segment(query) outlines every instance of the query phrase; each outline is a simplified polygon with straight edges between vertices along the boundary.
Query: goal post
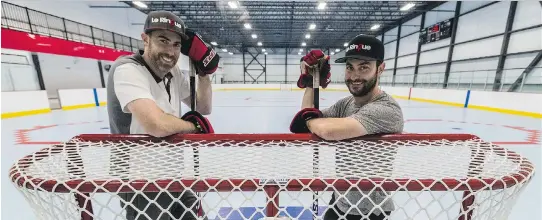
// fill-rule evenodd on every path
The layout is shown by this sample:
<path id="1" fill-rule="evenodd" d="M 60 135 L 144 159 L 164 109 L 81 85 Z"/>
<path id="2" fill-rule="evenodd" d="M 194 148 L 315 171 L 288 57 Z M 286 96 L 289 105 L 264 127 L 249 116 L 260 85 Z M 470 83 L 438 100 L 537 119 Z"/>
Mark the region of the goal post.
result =
<path id="1" fill-rule="evenodd" d="M 160 215 L 176 218 L 191 214 L 206 219 L 241 219 L 280 218 L 294 219 L 315 218 L 322 219 L 327 211 L 347 208 L 337 211 L 366 215 L 391 211 L 390 219 L 497 219 L 509 214 L 517 199 L 534 174 L 534 165 L 521 155 L 468 134 L 410 134 L 376 135 L 338 141 L 327 141 L 310 134 L 196 134 L 174 135 L 167 138 L 156 138 L 145 135 L 84 134 L 75 137 L 65 143 L 53 145 L 19 159 L 10 169 L 10 179 L 26 199 L 39 219 L 126 219 L 126 206 L 136 209 L 139 215 L 153 219 L 151 208 Z M 120 206 L 122 193 L 132 193 L 148 200 L 148 204 L 139 208 L 133 200 L 122 201 L 125 208 Z M 186 205 L 181 198 L 192 191 L 197 201 Z M 315 149 L 319 152 L 318 157 L 312 156 Z M 335 201 L 329 204 L 332 193 Z M 170 200 L 163 202 L 159 195 Z"/>

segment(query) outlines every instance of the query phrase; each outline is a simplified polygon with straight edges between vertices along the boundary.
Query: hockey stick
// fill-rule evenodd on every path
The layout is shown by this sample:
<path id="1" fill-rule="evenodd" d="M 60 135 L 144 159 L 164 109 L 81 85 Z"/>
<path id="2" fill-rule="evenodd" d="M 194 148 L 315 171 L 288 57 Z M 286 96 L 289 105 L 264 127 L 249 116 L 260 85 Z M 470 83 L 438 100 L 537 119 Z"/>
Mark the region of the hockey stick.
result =
<path id="1" fill-rule="evenodd" d="M 195 111 L 196 109 L 196 88 L 195 81 L 196 69 L 192 61 L 190 59 L 189 64 L 190 96 L 191 100 L 190 101 L 190 105 L 191 111 Z M 194 154 L 194 168 L 195 176 L 199 178 L 199 150 L 198 146 L 193 148 Z M 201 217 L 203 214 L 202 201 L 200 200 L 196 206 L 197 211 L 196 215 Z M 195 192 L 197 198 L 201 197 L 200 196 L 199 192 Z"/>
<path id="2" fill-rule="evenodd" d="M 314 107 L 315 109 L 319 109 L 319 98 L 320 76 L 320 69 L 322 64 L 322 60 L 319 60 L 316 66 L 311 68 L 310 70 L 313 77 L 313 101 Z M 318 160 L 319 162 L 319 150 L 317 146 L 313 148 L 313 172 L 315 179 L 318 175 L 319 165 Z M 313 203 L 312 208 L 314 215 L 313 214 L 313 219 L 317 218 L 318 214 L 318 192 L 316 191 L 313 195 Z"/>

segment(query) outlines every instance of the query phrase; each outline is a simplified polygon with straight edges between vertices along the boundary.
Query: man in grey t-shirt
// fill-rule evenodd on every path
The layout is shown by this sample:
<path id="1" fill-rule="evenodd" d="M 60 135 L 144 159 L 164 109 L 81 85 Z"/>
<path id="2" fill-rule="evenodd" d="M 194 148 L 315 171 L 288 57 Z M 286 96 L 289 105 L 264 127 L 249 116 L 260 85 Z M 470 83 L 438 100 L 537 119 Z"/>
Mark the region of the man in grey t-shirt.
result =
<path id="1" fill-rule="evenodd" d="M 384 56 L 384 47 L 381 41 L 373 37 L 365 35 L 358 35 L 348 43 L 345 56 L 336 60 L 335 63 L 346 63 L 345 80 L 346 85 L 352 95 L 341 99 L 329 107 L 321 111 L 314 109 L 313 100 L 314 95 L 311 83 L 312 79 L 307 67 L 316 64 L 319 59 L 325 59 L 324 66 L 320 70 L 320 86 L 325 88 L 329 82 L 329 56 L 324 55 L 321 51 L 313 50 L 302 59 L 302 73 L 298 83 L 299 88 L 307 88 L 303 98 L 302 109 L 293 120 L 290 130 L 295 133 L 311 132 L 323 139 L 330 140 L 339 140 L 374 134 L 401 133 L 404 125 L 402 111 L 398 103 L 388 94 L 380 89 L 378 85 L 378 80 L 385 67 L 383 60 Z M 394 203 L 385 192 L 376 190 L 371 193 L 352 189 L 347 192 L 333 193 L 330 203 L 330 207 L 324 215 L 324 220 L 334 220 L 343 217 L 347 219 L 367 219 L 371 220 L 384 219 L 394 210 Z M 349 160 L 364 158 L 363 155 L 345 155 L 336 159 L 337 167 L 347 168 Z M 391 171 L 391 163 L 383 162 L 378 166 L 387 165 Z M 342 175 L 340 170 L 336 170 L 338 176 Z M 342 146 L 337 146 L 338 152 Z M 371 171 L 360 171 L 366 173 Z"/>

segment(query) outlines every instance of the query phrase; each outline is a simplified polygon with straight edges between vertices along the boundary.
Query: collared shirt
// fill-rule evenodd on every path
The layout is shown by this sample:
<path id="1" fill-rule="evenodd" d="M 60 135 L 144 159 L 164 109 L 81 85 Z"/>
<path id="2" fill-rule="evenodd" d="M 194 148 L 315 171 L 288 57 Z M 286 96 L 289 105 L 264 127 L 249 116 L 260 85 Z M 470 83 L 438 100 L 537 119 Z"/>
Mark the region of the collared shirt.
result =
<path id="1" fill-rule="evenodd" d="M 175 66 L 163 79 L 152 73 L 144 61 L 140 56 L 135 55 L 133 56 L 128 56 L 117 59 L 110 69 L 107 88 L 108 104 L 107 102 L 111 133 L 116 134 L 146 134 L 148 133 L 126 107 L 128 103 L 138 99 L 148 99 L 154 101 L 158 107 L 166 113 L 177 117 L 181 117 L 181 107 L 184 103 L 181 101 L 190 97 L 190 87 L 188 74 L 184 73 L 180 70 L 179 66 Z"/>

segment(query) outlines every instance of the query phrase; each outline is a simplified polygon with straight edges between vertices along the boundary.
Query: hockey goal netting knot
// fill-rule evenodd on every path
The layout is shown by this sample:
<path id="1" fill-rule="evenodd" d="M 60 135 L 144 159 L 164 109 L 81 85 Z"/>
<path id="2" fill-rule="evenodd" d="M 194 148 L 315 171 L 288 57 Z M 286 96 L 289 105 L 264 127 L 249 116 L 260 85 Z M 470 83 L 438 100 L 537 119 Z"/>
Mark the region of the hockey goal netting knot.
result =
<path id="1" fill-rule="evenodd" d="M 522 156 L 471 135 L 409 134 L 376 136 L 342 141 L 325 141 L 308 134 L 214 134 L 210 135 L 179 135 L 164 139 L 133 135 L 80 135 L 65 143 L 51 146 L 20 159 L 11 167 L 10 178 L 29 203 L 39 219 L 170 219 L 179 219 L 195 215 L 199 219 L 260 219 L 264 217 L 284 217 L 288 219 L 321 219 L 330 211 L 368 216 L 390 213 L 389 219 L 499 219 L 508 215 L 516 200 L 534 173 L 534 166 Z"/>

